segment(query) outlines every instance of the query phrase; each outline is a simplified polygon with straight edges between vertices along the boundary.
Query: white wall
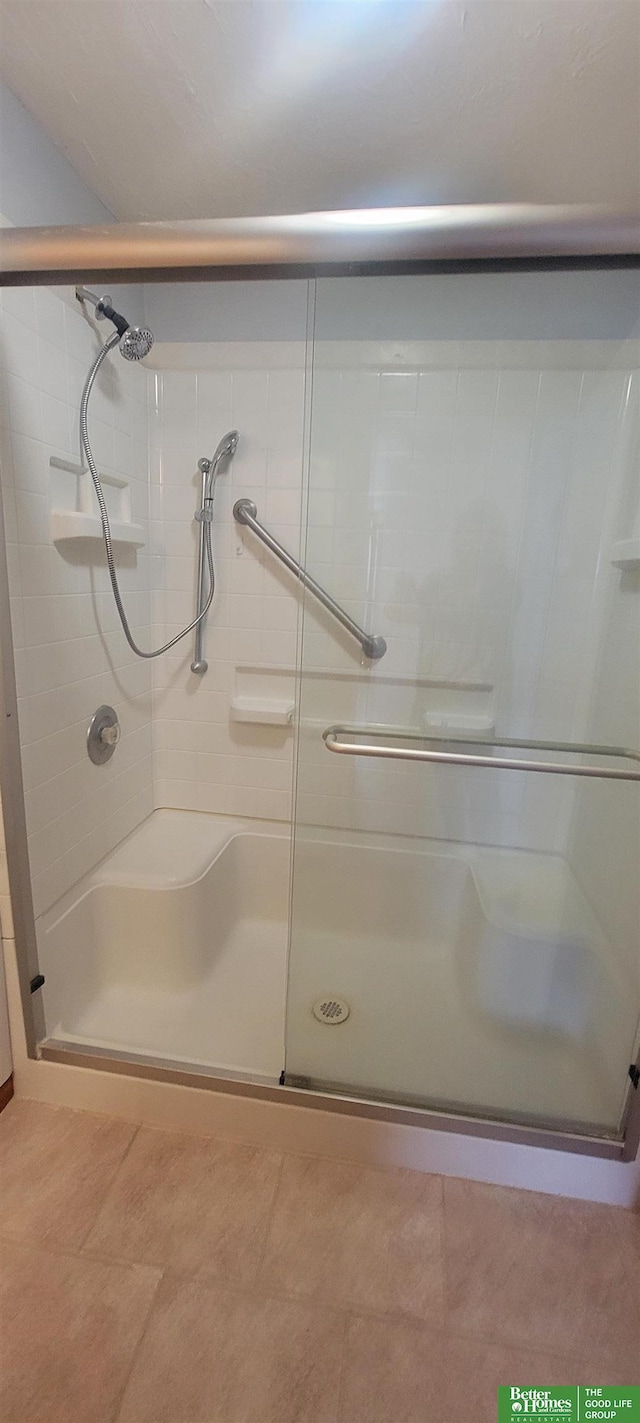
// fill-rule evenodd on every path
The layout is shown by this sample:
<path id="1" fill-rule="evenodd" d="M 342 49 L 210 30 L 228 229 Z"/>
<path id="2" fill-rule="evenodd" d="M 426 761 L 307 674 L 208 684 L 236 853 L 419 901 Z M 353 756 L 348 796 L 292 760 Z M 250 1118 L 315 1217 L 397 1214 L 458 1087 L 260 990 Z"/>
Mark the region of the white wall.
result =
<path id="1" fill-rule="evenodd" d="M 608 488 L 619 463 L 618 445 L 627 369 L 634 353 L 613 343 L 554 342 L 450 345 L 407 353 L 404 370 L 387 361 L 329 368 L 339 354 L 328 349 L 315 376 L 308 559 L 313 572 L 359 620 L 388 640 L 388 653 L 366 674 L 345 646 L 338 656 L 330 627 L 305 632 L 305 665 L 350 675 L 350 683 L 308 679 L 303 689 L 303 719 L 427 727 L 429 717 L 486 715 L 502 735 L 536 739 L 580 740 L 583 679 L 590 669 L 590 607 L 598 577 Z M 300 818 L 304 821 L 550 850 L 564 846 L 572 791 L 564 780 L 433 768 L 427 776 L 391 763 L 328 758 L 314 729 L 304 736 L 299 766 Z"/>
<path id="2" fill-rule="evenodd" d="M 300 341 L 305 336 L 308 288 L 307 280 L 260 281 L 148 283 L 144 290 L 145 316 L 154 333 L 157 343 L 194 343 Z"/>
<path id="3" fill-rule="evenodd" d="M 577 269 L 539 273 L 505 272 L 446 273 L 429 276 L 377 276 L 355 280 L 323 277 L 318 286 L 317 302 L 310 301 L 310 315 L 317 341 L 365 341 L 582 340 L 625 339 L 640 333 L 637 271 L 631 270 L 604 270 L 597 273 Z M 144 291 L 145 315 L 159 343 L 264 342 L 301 340 L 306 332 L 307 282 L 295 280 L 147 284 Z"/>
<path id="4" fill-rule="evenodd" d="M 80 396 L 88 366 L 108 331 L 85 321 L 71 287 L 6 289 L 0 295 L 0 408 L 1 468 L 30 853 L 36 914 L 40 913 L 150 811 L 151 803 L 150 669 L 130 654 L 119 632 L 101 551 L 51 545 L 49 511 L 60 502 L 61 475 L 50 468 L 51 455 L 79 459 L 78 418 Z M 0 209 L 3 220 L 15 225 L 111 222 L 112 216 L 14 94 L 1 85 Z M 148 527 L 147 373 L 119 361 L 116 353 L 98 381 L 92 399 L 90 426 L 100 467 L 130 479 L 133 517 Z M 85 736 L 89 716 L 104 701 L 116 705 L 125 737 L 110 765 L 94 768 L 86 757 Z M 129 556 L 120 571 L 134 628 L 144 642 L 150 635 L 150 566 L 148 545 L 134 562 Z M 142 289 L 133 285 L 111 291 L 133 321 L 142 319 Z"/>
<path id="5" fill-rule="evenodd" d="M 0 211 L 13 225 L 24 226 L 44 224 L 102 223 L 113 220 L 113 215 L 91 190 L 33 116 L 4 83 L 0 83 L 0 126 L 2 137 L 0 148 Z"/>
<path id="6" fill-rule="evenodd" d="M 80 395 L 88 366 L 103 340 L 82 314 L 71 290 L 4 289 L 0 311 L 0 366 L 2 386 L 2 480 L 28 833 L 35 911 L 41 913 L 149 813 L 152 805 L 150 669 L 130 652 L 118 627 L 101 542 L 54 545 L 51 536 L 50 509 L 73 504 L 86 475 L 62 474 L 50 465 L 51 458 L 79 460 L 78 415 Z M 98 382 L 92 400 L 90 426 L 99 467 L 128 480 L 133 520 L 143 525 L 148 540 L 147 376 L 143 369 L 121 362 L 115 353 Z M 135 630 L 144 644 L 151 636 L 149 543 L 136 556 L 119 554 L 119 573 Z M 86 755 L 86 729 L 93 712 L 104 702 L 115 705 L 123 729 L 123 740 L 109 765 L 94 767 Z"/>
<path id="7" fill-rule="evenodd" d="M 406 768 L 330 758 L 320 739 L 321 726 L 340 719 L 417 725 L 442 714 L 485 716 L 504 734 L 569 739 L 585 734 L 594 659 L 592 606 L 602 579 L 608 493 L 629 456 L 619 439 L 632 407 L 626 399 L 637 312 L 635 273 L 557 274 L 399 279 L 370 279 L 320 282 L 316 314 L 307 560 L 312 571 L 359 620 L 388 639 L 388 655 L 374 667 L 362 665 L 358 650 L 307 598 L 299 809 L 302 823 L 384 830 L 544 849 L 565 847 L 574 791 L 560 780 L 433 771 L 426 782 Z M 80 387 L 94 339 L 78 310 L 48 292 L 5 293 L 5 346 L 10 375 L 11 466 L 5 472 L 10 541 L 24 546 L 13 558 L 14 611 L 32 858 L 40 911 L 148 807 L 149 689 L 153 674 L 154 804 L 288 820 L 291 810 L 293 736 L 288 728 L 237 722 L 229 714 L 238 694 L 267 695 L 261 670 L 293 689 L 299 590 L 290 577 L 230 516 L 236 497 L 253 497 L 262 519 L 295 554 L 300 551 L 307 288 L 295 282 L 282 323 L 268 284 L 241 284 L 188 287 L 182 313 L 173 288 L 148 288 L 144 298 L 164 334 L 225 330 L 230 337 L 248 329 L 253 290 L 257 340 L 158 342 L 148 372 L 111 360 L 112 388 L 92 405 L 98 457 L 131 478 L 135 518 L 146 518 L 145 380 L 150 401 L 151 516 L 149 545 L 123 573 L 123 587 L 143 644 L 160 643 L 180 630 L 195 611 L 197 458 L 211 452 L 228 427 L 241 431 L 237 455 L 217 486 L 213 531 L 218 589 L 206 632 L 207 674 L 191 674 L 192 636 L 150 666 L 133 659 L 119 630 L 103 567 L 71 563 L 49 545 L 47 456 L 60 445 L 73 450 Z M 85 763 L 80 724 L 102 699 L 115 703 L 130 737 L 102 773 Z M 118 777 L 132 804 L 123 821 L 110 782 Z M 82 676 L 90 655 L 101 683 Z M 100 776 L 108 810 L 94 794 Z M 84 800 L 89 826 L 74 811 Z"/>
<path id="8" fill-rule="evenodd" d="M 103 222 L 112 220 L 112 215 L 80 177 L 37 122 L 5 84 L 0 83 L 0 224 L 26 225 L 54 223 Z M 6 498 L 9 508 L 9 532 L 14 534 L 17 517 L 13 487 L 14 467 L 7 420 L 8 389 L 4 372 L 0 377 L 2 388 L 0 393 L 2 450 L 0 455 L 2 482 L 7 484 Z M 5 939 L 13 938 L 13 924 L 5 859 L 2 818 L 0 812 L 0 855 L 1 861 L 0 926 Z M 0 1082 L 10 1072 L 10 1056 L 4 1006 L 4 984 L 0 988 Z M 53 340 L 54 353 L 42 347 L 50 377 L 56 365 L 65 366 L 65 359 Z M 18 327 L 18 347 L 32 344 Z M 21 638 L 21 617 L 14 602 L 14 611 L 18 622 L 17 639 Z M 36 366 L 31 364 L 29 385 L 37 388 L 38 380 L 33 379 Z M 17 577 L 16 560 L 14 555 L 14 588 Z M 31 322 L 22 322 L 28 332 L 33 327 Z M 43 295 L 45 309 L 48 298 Z"/>
<path id="9" fill-rule="evenodd" d="M 253 497 L 265 522 L 294 554 L 299 553 L 304 393 L 304 343 L 264 343 L 193 346 L 182 355 L 197 362 L 197 370 L 162 369 L 156 376 L 152 466 L 153 568 L 158 641 L 167 639 L 193 618 L 195 591 L 196 534 L 193 517 L 199 495 L 198 457 L 212 454 L 223 433 L 236 426 L 241 432 L 240 446 L 227 474 L 220 475 L 215 495 L 213 533 L 217 586 L 216 599 L 207 621 L 204 649 L 210 668 L 202 678 L 191 673 L 193 634 L 154 666 L 155 804 L 287 820 L 291 814 L 292 732 L 286 728 L 238 724 L 230 721 L 230 704 L 236 690 L 237 667 L 244 665 L 287 668 L 292 679 L 296 656 L 297 601 L 290 577 L 264 557 L 262 547 L 244 540 L 230 510 L 239 496 Z M 170 346 L 157 356 L 172 360 Z"/>
<path id="10" fill-rule="evenodd" d="M 543 272 L 489 271 L 361 278 L 325 277 L 318 282 L 314 332 L 318 341 L 406 340 L 415 341 L 619 340 L 640 333 L 640 314 L 637 270 L 598 270 L 571 270 Z"/>
<path id="11" fill-rule="evenodd" d="M 360 622 L 388 638 L 389 652 L 376 667 L 362 667 L 357 647 L 307 597 L 299 810 L 300 822 L 560 850 L 566 842 L 574 790 L 558 779 L 432 771 L 427 781 L 409 768 L 329 757 L 320 740 L 321 727 L 339 719 L 420 725 L 429 714 L 486 715 L 503 734 L 571 740 L 584 732 L 585 689 L 593 670 L 591 607 L 602 566 L 606 503 L 626 458 L 620 440 L 638 311 L 636 274 L 578 272 L 320 282 L 317 295 L 307 565 Z M 184 312 L 158 288 L 146 299 L 163 333 L 187 334 L 190 315 L 196 336 L 225 329 L 228 341 L 163 342 L 152 358 L 157 362 L 153 480 L 156 610 L 164 637 L 189 619 L 194 607 L 196 463 L 232 425 L 241 430 L 237 456 L 217 487 L 214 524 L 219 590 L 207 626 L 208 673 L 201 679 L 190 674 L 191 642 L 156 666 L 154 715 L 156 804 L 288 819 L 293 739 L 284 729 L 230 722 L 230 702 L 241 691 L 261 692 L 257 668 L 294 670 L 298 589 L 251 535 L 232 524 L 231 506 L 240 494 L 253 498 L 264 522 L 297 553 L 302 463 L 302 348 L 292 348 L 262 287 L 255 303 L 259 339 L 246 342 L 247 284 L 233 325 L 232 284 L 221 301 L 219 287 L 189 288 Z"/>
<path id="12" fill-rule="evenodd" d="M 640 982 L 638 950 L 640 943 L 640 794 L 636 785 L 620 786 L 610 782 L 583 783 L 576 798 L 568 853 L 575 873 L 601 921 L 624 969 L 634 982 Z M 603 570 L 603 594 L 594 652 L 594 666 L 586 728 L 586 739 L 634 748 L 640 746 L 640 568 L 624 571 L 607 564 Z M 628 393 L 628 461 L 624 488 L 612 511 L 612 529 L 615 540 L 640 535 L 640 405 L 637 388 Z"/>

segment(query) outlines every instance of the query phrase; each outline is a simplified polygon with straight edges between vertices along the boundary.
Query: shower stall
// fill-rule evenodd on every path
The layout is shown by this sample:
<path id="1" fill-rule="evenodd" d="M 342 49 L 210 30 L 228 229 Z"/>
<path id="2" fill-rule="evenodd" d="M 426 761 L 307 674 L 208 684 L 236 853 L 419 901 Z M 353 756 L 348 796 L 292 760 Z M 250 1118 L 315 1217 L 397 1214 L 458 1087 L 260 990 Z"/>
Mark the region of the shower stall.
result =
<path id="1" fill-rule="evenodd" d="M 594 210 L 453 208 L 87 229 L 3 229 L 0 346 L 3 404 L 3 807 L 27 1039 L 31 1056 L 295 1103 L 631 1160 L 640 1134 L 640 234 L 633 217 Z"/>

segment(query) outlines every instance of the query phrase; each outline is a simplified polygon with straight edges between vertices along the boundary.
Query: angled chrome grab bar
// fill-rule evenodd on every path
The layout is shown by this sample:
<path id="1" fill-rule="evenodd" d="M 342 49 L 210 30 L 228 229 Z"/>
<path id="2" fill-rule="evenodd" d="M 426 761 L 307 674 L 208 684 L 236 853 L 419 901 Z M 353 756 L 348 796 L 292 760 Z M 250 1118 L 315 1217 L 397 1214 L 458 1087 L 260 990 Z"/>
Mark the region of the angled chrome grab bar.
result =
<path id="1" fill-rule="evenodd" d="M 569 775 L 594 778 L 640 781 L 640 753 L 626 748 L 589 744 L 498 738 L 492 740 L 463 736 L 456 738 L 429 737 L 413 728 L 407 729 L 385 726 L 334 725 L 324 731 L 323 740 L 328 750 L 339 755 L 366 756 L 403 760 Z M 466 745 L 505 747 L 538 751 L 552 751 L 624 759 L 638 764 L 638 769 L 626 769 L 588 765 L 575 765 L 567 763 L 432 749 L 406 747 L 381 744 L 379 738 L 451 745 L 453 738 Z M 369 738 L 360 741 L 352 738 Z"/>
<path id="2" fill-rule="evenodd" d="M 255 503 L 248 499 L 239 499 L 233 507 L 234 520 L 250 528 L 266 546 L 299 580 L 355 639 L 360 645 L 366 657 L 373 660 L 378 660 L 383 657 L 387 649 L 387 644 L 383 637 L 368 634 L 361 628 L 257 519 L 257 509 Z"/>

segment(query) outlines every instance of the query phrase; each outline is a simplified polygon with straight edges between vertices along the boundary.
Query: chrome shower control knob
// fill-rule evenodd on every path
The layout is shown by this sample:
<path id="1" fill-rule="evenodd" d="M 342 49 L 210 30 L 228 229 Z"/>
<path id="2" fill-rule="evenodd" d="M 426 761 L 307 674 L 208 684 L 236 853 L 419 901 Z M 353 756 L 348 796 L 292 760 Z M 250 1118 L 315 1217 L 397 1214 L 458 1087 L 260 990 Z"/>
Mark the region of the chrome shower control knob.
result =
<path id="1" fill-rule="evenodd" d="M 117 744 L 120 738 L 121 732 L 119 724 L 103 726 L 100 735 L 100 740 L 105 745 L 113 747 Z"/>
<path id="2" fill-rule="evenodd" d="M 120 739 L 121 730 L 116 713 L 112 706 L 104 705 L 97 709 L 89 725 L 87 733 L 87 749 L 89 757 L 94 764 L 100 765 L 105 763 L 111 758 Z"/>

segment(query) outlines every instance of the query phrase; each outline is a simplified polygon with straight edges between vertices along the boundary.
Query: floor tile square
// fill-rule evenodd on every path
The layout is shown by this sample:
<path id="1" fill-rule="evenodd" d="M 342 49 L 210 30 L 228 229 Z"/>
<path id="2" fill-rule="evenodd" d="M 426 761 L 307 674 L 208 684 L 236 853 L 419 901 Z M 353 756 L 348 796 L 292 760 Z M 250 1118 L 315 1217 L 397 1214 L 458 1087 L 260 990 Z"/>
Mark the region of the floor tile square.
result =
<path id="1" fill-rule="evenodd" d="M 152 1268 L 122 1266 L 31 1248 L 5 1239 L 0 1244 L 0 1357 L 0 1415 L 3 1423 L 112 1423 L 161 1275 Z"/>
<path id="2" fill-rule="evenodd" d="M 633 1382 L 629 1375 L 633 1367 L 630 1359 L 626 1368 L 604 1357 L 585 1359 L 565 1358 L 548 1352 L 516 1349 L 471 1338 L 432 1332 L 413 1322 L 353 1318 L 346 1338 L 344 1374 L 339 1423 L 496 1423 L 498 1386 L 543 1387 L 574 1384 L 595 1385 Z"/>
<path id="3" fill-rule="evenodd" d="M 5 1233 L 29 1243 L 51 1244 L 61 1248 L 76 1248 L 81 1244 L 94 1221 L 135 1132 L 135 1126 L 125 1122 L 80 1111 L 14 1099 L 0 1116 L 0 1198 L 2 1202 L 1 1226 Z"/>
<path id="4" fill-rule="evenodd" d="M 449 1319 L 453 1331 L 477 1334 L 515 1346 L 551 1349 L 560 1354 L 599 1349 L 609 1344 L 640 1351 L 640 1327 L 619 1233 L 618 1208 L 459 1180 L 444 1181 L 446 1259 Z"/>
<path id="5" fill-rule="evenodd" d="M 442 1191 L 440 1178 L 402 1170 L 377 1170 L 345 1163 L 313 1158 L 286 1157 L 276 1200 L 260 1281 L 267 1291 L 310 1298 L 362 1311 L 404 1313 L 440 1324 L 443 1307 L 442 1233 Z"/>
<path id="6" fill-rule="evenodd" d="M 118 1415 L 118 1423 L 336 1423 L 344 1325 L 342 1317 L 328 1310 L 288 1301 L 233 1294 L 203 1282 L 172 1278 L 164 1280 Z"/>
<path id="7" fill-rule="evenodd" d="M 282 1160 L 276 1153 L 218 1139 L 146 1128 L 141 1128 L 85 1246 L 88 1253 L 124 1260 L 170 1267 L 178 1272 L 218 1279 L 241 1286 L 253 1283 L 260 1260 Z"/>

